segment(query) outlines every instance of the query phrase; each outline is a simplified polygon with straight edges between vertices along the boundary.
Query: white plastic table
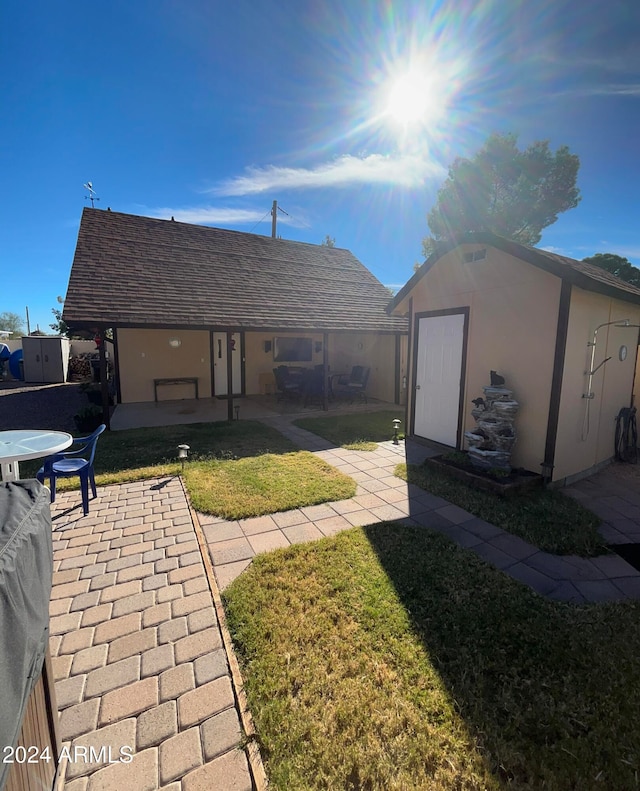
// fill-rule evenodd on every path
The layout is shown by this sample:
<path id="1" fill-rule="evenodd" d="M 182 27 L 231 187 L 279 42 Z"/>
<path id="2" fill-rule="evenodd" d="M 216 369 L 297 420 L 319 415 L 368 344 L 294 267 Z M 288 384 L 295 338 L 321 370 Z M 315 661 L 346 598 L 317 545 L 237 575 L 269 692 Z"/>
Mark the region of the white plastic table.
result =
<path id="1" fill-rule="evenodd" d="M 74 438 L 69 434 L 64 432 L 32 429 L 33 430 L 18 430 L 0 431 L 0 465 L 3 481 L 14 481 L 19 479 L 19 461 L 48 456 L 64 450 L 72 444 Z"/>

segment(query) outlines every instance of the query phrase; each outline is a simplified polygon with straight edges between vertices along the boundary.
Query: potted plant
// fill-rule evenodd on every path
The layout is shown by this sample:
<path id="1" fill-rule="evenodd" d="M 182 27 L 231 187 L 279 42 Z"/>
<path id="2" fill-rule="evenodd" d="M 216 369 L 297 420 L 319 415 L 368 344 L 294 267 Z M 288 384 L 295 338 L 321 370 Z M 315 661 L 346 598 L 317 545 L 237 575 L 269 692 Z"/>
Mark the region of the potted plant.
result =
<path id="1" fill-rule="evenodd" d="M 83 434 L 93 432 L 103 421 L 103 414 L 102 409 L 92 404 L 80 409 L 74 417 L 75 422 L 79 432 Z"/>
<path id="2" fill-rule="evenodd" d="M 102 405 L 102 387 L 100 383 L 86 381 L 82 383 L 81 388 L 80 386 L 81 391 L 85 393 L 90 403 L 100 406 Z M 108 403 L 113 406 L 113 398 L 110 392 L 108 398 Z"/>

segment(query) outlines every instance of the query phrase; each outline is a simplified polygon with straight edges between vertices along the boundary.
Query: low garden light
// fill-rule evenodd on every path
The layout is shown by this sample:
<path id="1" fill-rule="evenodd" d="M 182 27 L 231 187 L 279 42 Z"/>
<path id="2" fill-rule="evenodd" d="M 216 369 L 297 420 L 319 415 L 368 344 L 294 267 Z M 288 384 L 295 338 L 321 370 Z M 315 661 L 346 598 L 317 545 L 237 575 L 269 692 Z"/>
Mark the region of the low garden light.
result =
<path id="1" fill-rule="evenodd" d="M 190 446 L 186 444 L 180 444 L 178 447 L 178 458 L 182 464 L 182 472 L 184 472 L 184 468 L 185 462 L 188 457 L 188 453 L 190 449 Z"/>
<path id="2" fill-rule="evenodd" d="M 400 423 L 401 425 L 401 420 L 398 418 L 392 420 L 393 426 L 393 444 L 398 446 L 399 442 L 398 438 Z"/>

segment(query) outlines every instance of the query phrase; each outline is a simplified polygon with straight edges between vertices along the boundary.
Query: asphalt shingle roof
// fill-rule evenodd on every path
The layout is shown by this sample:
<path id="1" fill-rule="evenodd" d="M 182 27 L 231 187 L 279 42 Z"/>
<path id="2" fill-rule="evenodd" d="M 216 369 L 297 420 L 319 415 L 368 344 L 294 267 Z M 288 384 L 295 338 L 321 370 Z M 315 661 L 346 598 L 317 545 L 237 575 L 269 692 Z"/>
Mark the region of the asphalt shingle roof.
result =
<path id="1" fill-rule="evenodd" d="M 90 208 L 84 208 L 63 313 L 64 320 L 75 326 L 163 326 L 332 331 L 368 331 L 407 332 L 407 320 L 389 316 L 385 310 L 390 298 L 389 292 L 349 250 L 301 243 L 257 235 Z"/>

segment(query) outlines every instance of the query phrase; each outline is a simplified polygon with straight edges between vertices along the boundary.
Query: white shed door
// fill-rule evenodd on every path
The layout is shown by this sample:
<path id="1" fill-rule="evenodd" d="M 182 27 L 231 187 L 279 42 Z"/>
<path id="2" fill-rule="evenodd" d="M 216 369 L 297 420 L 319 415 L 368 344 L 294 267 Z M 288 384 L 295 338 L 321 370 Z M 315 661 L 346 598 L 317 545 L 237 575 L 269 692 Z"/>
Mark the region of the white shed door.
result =
<path id="1" fill-rule="evenodd" d="M 465 316 L 460 314 L 419 318 L 415 390 L 415 414 L 414 431 L 416 435 L 453 447 L 457 445 L 457 437 L 462 375 L 462 360 Z"/>

